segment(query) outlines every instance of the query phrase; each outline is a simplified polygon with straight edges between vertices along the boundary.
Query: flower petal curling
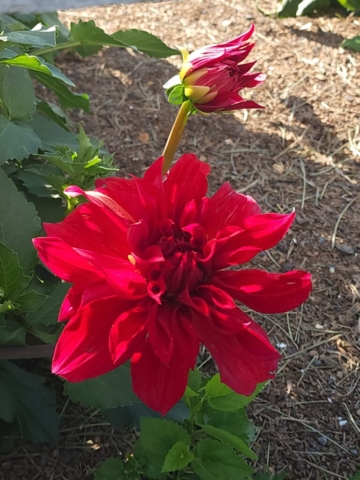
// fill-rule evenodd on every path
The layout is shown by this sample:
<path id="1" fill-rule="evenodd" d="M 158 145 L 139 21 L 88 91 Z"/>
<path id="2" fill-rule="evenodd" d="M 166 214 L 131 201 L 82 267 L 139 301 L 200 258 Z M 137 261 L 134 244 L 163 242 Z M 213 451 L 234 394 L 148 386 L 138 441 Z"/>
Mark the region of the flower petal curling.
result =
<path id="1" fill-rule="evenodd" d="M 210 323 L 199 325 L 200 340 L 209 350 L 217 364 L 220 372 L 221 381 L 240 394 L 248 396 L 252 394 L 258 384 L 274 377 L 274 373 L 277 367 L 278 360 L 280 356 L 269 341 L 266 335 L 260 327 L 248 317 L 248 322 L 242 330 L 237 334 L 221 336 L 219 330 Z"/>
<path id="2" fill-rule="evenodd" d="M 245 270 L 237 271 L 227 271 L 217 272 L 216 276 L 209 280 L 224 290 L 235 299 L 239 301 L 258 312 L 265 313 L 281 313 L 289 311 L 297 307 L 307 300 L 312 288 L 311 275 L 304 271 L 298 270 L 280 274 L 270 273 L 260 270 L 253 269 Z"/>

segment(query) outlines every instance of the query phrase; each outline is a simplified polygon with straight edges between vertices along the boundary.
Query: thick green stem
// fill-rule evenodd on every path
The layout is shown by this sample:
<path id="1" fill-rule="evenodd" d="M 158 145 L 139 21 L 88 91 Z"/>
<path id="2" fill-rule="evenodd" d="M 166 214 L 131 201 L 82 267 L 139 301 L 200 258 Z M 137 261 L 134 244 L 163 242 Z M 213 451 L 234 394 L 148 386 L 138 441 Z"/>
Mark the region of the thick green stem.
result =
<path id="1" fill-rule="evenodd" d="M 167 172 L 170 166 L 173 159 L 181 138 L 190 113 L 192 108 L 192 104 L 190 100 L 185 100 L 187 101 L 183 102 L 179 110 L 176 118 L 171 130 L 166 144 L 163 153 L 164 160 L 163 169 L 163 175 Z"/>
<path id="2" fill-rule="evenodd" d="M 81 42 L 77 41 L 71 41 L 73 42 L 68 42 L 59 44 L 52 47 L 49 47 L 32 51 L 31 54 L 37 56 L 46 54 L 69 48 L 71 48 L 76 47 L 81 45 Z"/>

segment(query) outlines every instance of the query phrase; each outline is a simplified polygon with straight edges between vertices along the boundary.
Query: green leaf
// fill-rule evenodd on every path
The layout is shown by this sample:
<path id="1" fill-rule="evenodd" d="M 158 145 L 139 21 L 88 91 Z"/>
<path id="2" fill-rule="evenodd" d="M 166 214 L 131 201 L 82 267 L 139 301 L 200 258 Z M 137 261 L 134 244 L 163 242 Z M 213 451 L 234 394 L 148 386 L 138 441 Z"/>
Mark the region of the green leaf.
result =
<path id="1" fill-rule="evenodd" d="M 195 392 L 198 392 L 202 385 L 202 376 L 200 371 L 196 368 L 194 370 L 190 370 L 189 372 L 188 383 L 188 387 Z"/>
<path id="2" fill-rule="evenodd" d="M 244 396 L 236 393 L 226 385 L 221 383 L 220 377 L 219 373 L 211 378 L 205 387 L 208 398 L 209 405 L 213 408 L 217 410 L 235 411 L 249 404 L 264 387 L 266 383 L 259 384 L 252 395 L 248 396 Z"/>
<path id="3" fill-rule="evenodd" d="M 127 46 L 120 41 L 107 34 L 100 28 L 96 26 L 94 21 L 84 22 L 80 20 L 77 24 L 71 22 L 70 38 L 70 42 L 73 41 L 78 42 L 82 45 L 75 48 L 84 59 L 87 56 L 92 55 L 101 50 L 103 46 L 118 46 L 123 47 Z"/>
<path id="4" fill-rule="evenodd" d="M 15 320 L 6 319 L 4 325 L 0 326 L 0 345 L 5 345 L 9 346 L 13 345 L 20 346 L 25 346 L 26 344 L 25 338 L 26 338 L 27 331 L 25 327 Z M 0 395 L 1 398 L 1 392 Z"/>
<path id="5" fill-rule="evenodd" d="M 42 73 L 37 72 L 35 76 L 39 81 L 47 87 L 54 91 L 58 98 L 61 105 L 65 108 L 78 108 L 83 110 L 88 113 L 90 112 L 90 108 L 89 97 L 86 93 L 82 94 L 75 93 L 69 90 L 68 87 L 57 78 L 46 75 Z"/>
<path id="6" fill-rule="evenodd" d="M 176 86 L 169 88 L 166 92 L 168 98 L 168 102 L 174 105 L 181 105 L 184 101 L 185 98 L 184 93 L 184 86 L 182 85 L 176 85 Z"/>
<path id="7" fill-rule="evenodd" d="M 164 418 L 161 414 L 151 409 L 141 402 L 140 401 L 132 405 L 120 407 L 105 409 L 102 412 L 103 416 L 117 429 L 121 431 L 125 428 L 140 430 L 140 418 L 146 416 L 158 418 Z M 189 409 L 185 406 L 183 402 L 179 402 L 166 414 L 165 418 L 176 422 L 182 424 L 188 419 L 190 414 Z"/>
<path id="8" fill-rule="evenodd" d="M 207 412 L 209 419 L 207 423 L 208 424 L 226 431 L 240 438 L 247 444 L 248 444 L 254 440 L 257 430 L 257 428 L 249 421 L 243 408 L 234 412 L 223 411 L 217 410 L 213 410 L 209 413 Z"/>
<path id="9" fill-rule="evenodd" d="M 0 52 L 0 63 L 8 65 L 15 67 L 19 67 L 24 68 L 35 71 L 38 74 L 42 74 L 50 78 L 56 79 L 70 86 L 75 86 L 72 81 L 65 76 L 58 68 L 50 64 L 40 57 L 35 56 L 26 54 L 17 55 L 14 51 L 7 49 L 6 51 Z M 39 79 L 43 84 L 44 80 Z"/>
<path id="10" fill-rule="evenodd" d="M 0 143 L 1 147 L 0 152 L 0 166 L 8 160 L 16 160 L 20 161 L 28 157 L 33 154 L 36 154 L 41 145 L 40 139 L 29 125 L 24 123 L 16 123 L 0 115 Z"/>
<path id="11" fill-rule="evenodd" d="M 94 476 L 94 480 L 126 480 L 124 463 L 120 458 L 116 457 L 117 458 L 109 458 L 102 462 L 100 466 L 96 470 Z"/>
<path id="12" fill-rule="evenodd" d="M 190 436 L 184 427 L 174 422 L 164 419 L 146 417 L 142 417 L 141 420 L 140 438 L 142 447 L 152 467 L 152 471 L 155 479 L 161 473 L 165 460 L 169 452 L 178 442 L 183 442 L 186 446 L 190 446 Z"/>
<path id="13" fill-rule="evenodd" d="M 228 444 L 248 458 L 255 460 L 259 457 L 250 449 L 242 439 L 220 428 L 215 427 L 207 424 L 208 425 L 200 425 L 203 432 L 215 438 L 220 441 Z"/>
<path id="14" fill-rule="evenodd" d="M 293 17 L 311 14 L 314 10 L 324 9 L 330 6 L 332 0 L 283 0 L 278 9 L 278 14 L 279 18 Z"/>
<path id="15" fill-rule="evenodd" d="M 360 471 L 358 471 L 355 475 L 350 478 L 349 480 L 360 480 Z M 276 480 L 275 478 L 274 480 Z"/>
<path id="16" fill-rule="evenodd" d="M 22 434 L 36 442 L 56 442 L 58 437 L 58 431 L 59 417 L 54 407 L 55 399 L 53 395 L 43 386 L 45 379 L 24 370 L 7 361 L 0 361 L 0 417 L 7 422 L 13 422 L 16 417 L 19 421 Z"/>
<path id="17" fill-rule="evenodd" d="M 23 269 L 25 274 L 29 273 L 37 261 L 37 255 L 32 243 L 32 239 L 38 235 L 40 228 L 40 220 L 35 209 L 33 204 L 27 202 L 24 194 L 18 191 L 12 180 L 7 178 L 6 174 L 0 168 L 0 241 L 13 251 L 17 253 L 19 258 L 19 262 Z"/>
<path id="18" fill-rule="evenodd" d="M 191 464 L 196 474 L 203 480 L 236 480 L 251 479 L 251 475 L 253 471 L 235 452 L 230 446 L 221 443 L 215 440 L 207 439 L 199 441 L 195 454 L 195 458 Z"/>
<path id="19" fill-rule="evenodd" d="M 41 141 L 41 149 L 44 151 L 54 151 L 54 146 L 63 145 L 76 149 L 77 147 L 76 135 L 71 132 L 65 130 L 58 125 L 54 122 L 44 117 L 44 116 L 35 114 L 32 120 L 26 123 L 28 126 L 32 128 Z"/>
<path id="20" fill-rule="evenodd" d="M 15 294 L 10 295 L 10 299 L 19 304 L 20 310 L 27 312 L 31 312 L 35 311 L 43 305 L 47 299 L 47 295 L 45 295 L 35 291 L 30 291 L 20 294 L 16 291 Z"/>
<path id="21" fill-rule="evenodd" d="M 5 34 L 0 35 L 0 41 L 7 42 L 14 44 L 30 45 L 39 48 L 47 46 L 51 47 L 56 45 L 56 29 L 54 26 L 47 28 L 39 24 L 31 30 L 17 31 L 9 32 Z"/>
<path id="22" fill-rule="evenodd" d="M 32 326 L 36 324 L 51 325 L 57 324 L 60 307 L 69 289 L 70 285 L 67 283 L 61 281 L 56 283 L 45 300 L 40 307 L 39 306 L 35 312 L 29 312 L 26 316 L 26 321 L 29 326 Z"/>
<path id="23" fill-rule="evenodd" d="M 24 290 L 30 281 L 30 277 L 24 276 L 22 267 L 19 264 L 18 254 L 14 252 L 9 248 L 0 242 L 0 286 L 4 291 L 4 296 L 8 297 L 13 292 L 17 290 Z"/>
<path id="24" fill-rule="evenodd" d="M 65 382 L 64 389 L 64 393 L 68 395 L 73 401 L 81 403 L 86 406 L 91 406 L 97 408 L 112 408 L 119 406 L 130 405 L 138 400 L 132 389 L 131 379 L 129 366 L 123 365 L 110 372 L 96 378 L 76 383 Z"/>
<path id="25" fill-rule="evenodd" d="M 43 112 L 48 118 L 56 123 L 64 129 L 69 131 L 69 127 L 74 127 L 74 123 L 60 107 L 50 102 L 41 101 L 37 101 L 36 106 L 37 110 Z"/>
<path id="26" fill-rule="evenodd" d="M 193 454 L 189 452 L 189 446 L 185 443 L 183 441 L 179 441 L 171 448 L 166 457 L 162 469 L 163 473 L 171 472 L 185 468 L 194 458 Z"/>
<path id="27" fill-rule="evenodd" d="M 161 58 L 165 58 L 174 55 L 180 55 L 179 50 L 176 50 L 169 47 L 157 37 L 145 31 L 134 29 L 128 29 L 130 30 L 118 31 L 111 35 L 111 37 L 125 45 L 135 50 L 143 52 L 152 57 Z"/>
<path id="28" fill-rule="evenodd" d="M 338 1 L 342 6 L 348 10 L 353 11 L 359 11 L 360 9 L 360 0 L 338 0 Z"/>
<path id="29" fill-rule="evenodd" d="M 345 48 L 356 51 L 356 52 L 360 52 L 360 36 L 356 36 L 354 37 L 349 39 L 345 39 L 341 44 L 340 46 L 344 48 Z"/>
<path id="30" fill-rule="evenodd" d="M 70 33 L 66 26 L 60 21 L 58 16 L 56 12 L 47 12 L 36 15 L 39 22 L 40 22 L 46 26 L 56 26 L 57 33 L 58 35 L 57 39 L 57 43 L 62 43 L 67 41 Z"/>
<path id="31" fill-rule="evenodd" d="M 27 70 L 14 68 L 7 65 L 0 65 L 0 106 L 2 109 L 5 116 L 13 120 L 22 120 L 30 117 L 35 112 L 35 96 L 33 83 Z"/>

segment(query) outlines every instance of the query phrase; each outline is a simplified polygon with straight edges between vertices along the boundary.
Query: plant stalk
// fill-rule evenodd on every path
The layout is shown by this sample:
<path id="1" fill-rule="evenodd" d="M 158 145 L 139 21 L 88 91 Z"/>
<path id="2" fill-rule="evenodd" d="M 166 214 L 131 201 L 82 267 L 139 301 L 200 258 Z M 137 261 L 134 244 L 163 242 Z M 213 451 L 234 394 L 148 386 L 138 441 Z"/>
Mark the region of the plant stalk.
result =
<path id="1" fill-rule="evenodd" d="M 77 41 L 73 41 L 71 42 L 61 43 L 54 46 L 35 50 L 31 52 L 30 51 L 30 55 L 34 55 L 37 56 L 46 54 L 69 48 L 71 48 L 76 47 L 81 45 L 81 42 Z"/>
<path id="2" fill-rule="evenodd" d="M 192 108 L 192 104 L 190 100 L 185 100 L 187 101 L 183 102 L 179 110 L 171 130 L 163 152 L 164 161 L 163 166 L 163 175 L 167 172 L 170 166 L 173 159 L 186 125 L 190 113 Z"/>

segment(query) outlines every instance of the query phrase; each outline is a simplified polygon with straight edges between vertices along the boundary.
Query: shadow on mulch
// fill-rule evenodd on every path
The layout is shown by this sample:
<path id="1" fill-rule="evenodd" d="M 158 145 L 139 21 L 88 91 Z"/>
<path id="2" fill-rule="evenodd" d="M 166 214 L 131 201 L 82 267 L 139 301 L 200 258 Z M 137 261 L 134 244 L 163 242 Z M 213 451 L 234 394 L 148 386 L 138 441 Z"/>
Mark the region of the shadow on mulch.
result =
<path id="1" fill-rule="evenodd" d="M 338 49 L 340 45 L 345 39 L 342 35 L 337 34 L 330 32 L 324 31 L 319 26 L 316 32 L 298 29 L 293 26 L 289 26 L 291 27 L 287 27 L 290 33 L 294 34 L 299 37 L 304 38 L 310 41 L 314 42 L 319 43 L 326 46 Z"/>

